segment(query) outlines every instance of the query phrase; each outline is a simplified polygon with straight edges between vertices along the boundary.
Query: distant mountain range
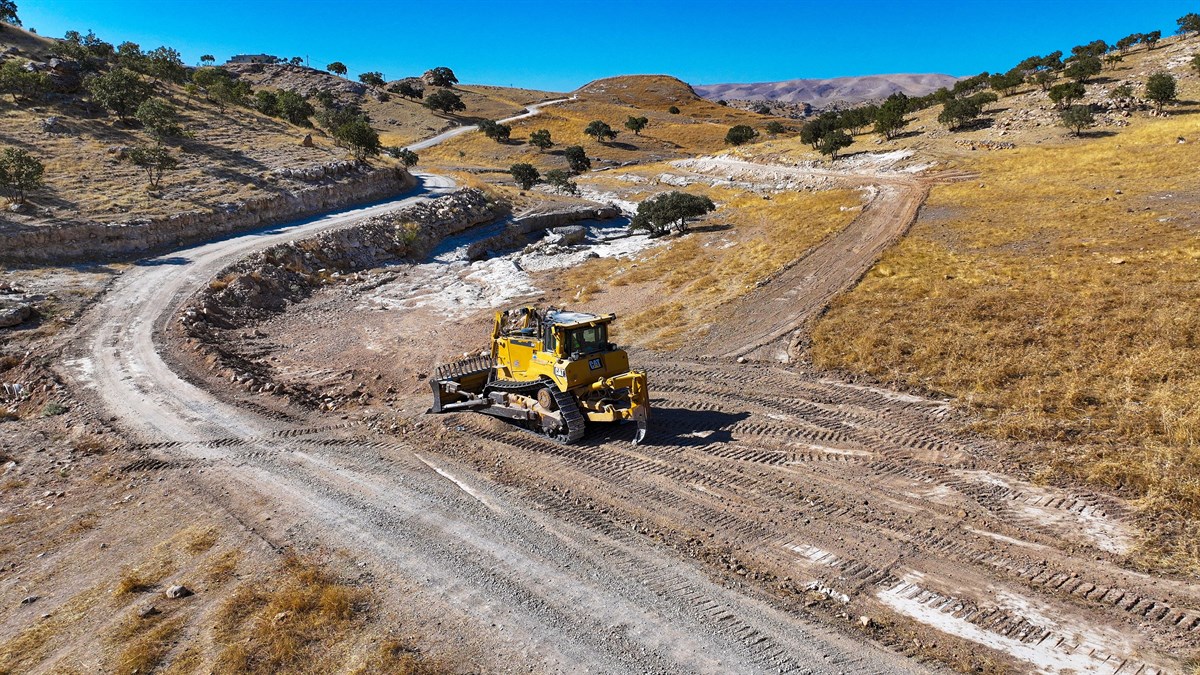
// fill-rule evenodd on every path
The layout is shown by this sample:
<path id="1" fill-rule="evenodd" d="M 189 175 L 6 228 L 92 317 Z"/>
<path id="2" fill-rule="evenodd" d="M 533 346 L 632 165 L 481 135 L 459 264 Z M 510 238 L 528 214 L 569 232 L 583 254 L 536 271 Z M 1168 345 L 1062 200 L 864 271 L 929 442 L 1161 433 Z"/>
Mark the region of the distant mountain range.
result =
<path id="1" fill-rule="evenodd" d="M 959 78 L 942 74 L 892 74 L 824 79 L 799 79 L 775 82 L 694 85 L 693 89 L 702 97 L 711 100 L 752 99 L 811 104 L 815 107 L 823 107 L 835 102 L 856 103 L 885 98 L 895 92 L 901 92 L 913 96 L 921 96 L 932 92 L 944 86 L 952 86 Z"/>

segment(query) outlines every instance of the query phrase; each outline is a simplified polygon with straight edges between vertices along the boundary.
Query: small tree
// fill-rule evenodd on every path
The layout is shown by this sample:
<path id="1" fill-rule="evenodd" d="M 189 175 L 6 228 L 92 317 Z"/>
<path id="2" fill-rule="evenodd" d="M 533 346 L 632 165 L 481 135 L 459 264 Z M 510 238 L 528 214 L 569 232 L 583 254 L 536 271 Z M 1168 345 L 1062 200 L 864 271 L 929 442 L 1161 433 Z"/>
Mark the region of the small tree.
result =
<path id="1" fill-rule="evenodd" d="M 426 74 L 426 79 L 432 86 L 443 87 L 450 87 L 459 82 L 451 68 L 440 66 L 432 69 Z"/>
<path id="2" fill-rule="evenodd" d="M 553 146 L 550 130 L 545 129 L 541 129 L 531 133 L 529 137 L 528 143 L 540 149 L 538 151 L 543 151 Z"/>
<path id="3" fill-rule="evenodd" d="M 48 76 L 44 73 L 33 71 L 28 71 L 14 60 L 9 60 L 0 64 L 0 94 L 10 94 L 15 104 L 19 98 L 31 99 L 39 97 L 48 90 L 50 84 Z"/>
<path id="4" fill-rule="evenodd" d="M 278 115 L 294 125 L 307 126 L 311 124 L 308 118 L 315 113 L 314 107 L 302 96 L 294 91 L 286 90 L 280 90 L 277 95 L 276 111 Z"/>
<path id="5" fill-rule="evenodd" d="M 174 170 L 178 167 L 178 160 L 174 157 L 163 147 L 159 145 L 153 146 L 138 146 L 129 150 L 126 156 L 131 162 L 145 171 L 148 179 L 148 189 L 157 190 L 165 173 Z"/>
<path id="6" fill-rule="evenodd" d="M 117 65 L 138 72 L 147 72 L 146 56 L 139 44 L 130 41 L 126 41 L 117 45 L 115 54 Z"/>
<path id="7" fill-rule="evenodd" d="M 1192 12 L 1185 15 L 1177 19 L 1178 30 L 1176 31 L 1180 34 L 1195 33 L 1200 33 L 1200 14 Z"/>
<path id="8" fill-rule="evenodd" d="M 653 236 L 661 236 L 674 228 L 686 233 L 688 220 L 707 214 L 717 208 L 710 198 L 676 191 L 673 192 L 657 195 L 639 203 L 637 211 L 630 224 L 630 229 L 647 231 Z"/>
<path id="9" fill-rule="evenodd" d="M 434 92 L 424 99 L 424 105 L 433 110 L 448 114 L 455 111 L 462 111 L 467 108 L 459 96 L 453 92 L 447 89 L 442 89 Z"/>
<path id="10" fill-rule="evenodd" d="M 572 195 L 577 195 L 579 191 L 577 186 L 574 182 L 570 180 L 571 175 L 566 171 L 559 169 L 552 169 L 545 174 L 545 181 L 555 188 Z"/>
<path id="11" fill-rule="evenodd" d="M 1115 66 L 1123 61 L 1123 57 L 1118 53 L 1110 53 L 1104 56 L 1104 64 L 1111 68 L 1115 68 Z"/>
<path id="12" fill-rule="evenodd" d="M 648 124 L 648 118 L 644 117 L 639 117 L 629 116 L 624 125 L 626 128 L 635 133 L 635 135 L 640 135 L 640 131 L 644 129 Z"/>
<path id="13" fill-rule="evenodd" d="M 21 26 L 22 23 L 18 16 L 18 8 L 14 0 L 0 0 L 0 22 L 7 23 L 16 26 Z"/>
<path id="14" fill-rule="evenodd" d="M 175 83 L 183 83 L 187 78 L 188 72 L 178 51 L 172 48 L 161 46 L 146 54 L 146 65 L 147 73 L 157 81 L 163 81 Z"/>
<path id="15" fill-rule="evenodd" d="M 537 169 L 533 165 L 526 163 L 519 163 L 511 166 L 509 171 L 515 181 L 523 190 L 527 190 L 540 180 L 540 175 Z"/>
<path id="16" fill-rule="evenodd" d="M 616 138 L 617 134 L 607 123 L 599 120 L 592 120 L 584 130 L 585 134 L 592 137 L 599 142 L 602 143 Z"/>
<path id="17" fill-rule="evenodd" d="M 1149 76 L 1146 85 L 1146 98 L 1154 102 L 1158 113 L 1162 112 L 1164 104 L 1175 100 L 1177 91 L 1175 77 L 1165 72 L 1158 72 Z"/>
<path id="18" fill-rule="evenodd" d="M 96 102 L 116 114 L 121 121 L 128 122 L 142 103 L 149 98 L 153 89 L 135 73 L 125 68 L 115 68 L 106 74 L 90 76 L 84 84 Z"/>
<path id="19" fill-rule="evenodd" d="M 892 140 L 907 124 L 906 115 L 908 111 L 908 96 L 898 92 L 889 96 L 879 108 L 875 121 L 875 131 L 884 135 L 885 139 Z"/>
<path id="20" fill-rule="evenodd" d="M 25 150 L 14 148 L 5 148 L 0 154 L 0 185 L 10 194 L 13 201 L 17 203 L 24 203 L 28 193 L 40 188 L 43 184 L 44 166 L 40 161 Z"/>
<path id="21" fill-rule="evenodd" d="M 1094 117 L 1090 107 L 1086 105 L 1073 105 L 1061 111 L 1060 115 L 1063 125 L 1072 130 L 1075 136 L 1079 136 L 1084 128 L 1091 127 L 1094 123 Z"/>
<path id="22" fill-rule="evenodd" d="M 415 100 L 422 99 L 424 95 L 423 89 L 416 86 L 411 82 L 406 80 L 399 83 L 388 90 L 403 97 Z"/>
<path id="23" fill-rule="evenodd" d="M 815 118 L 808 120 L 801 128 L 800 137 L 801 141 L 808 144 L 816 151 L 822 138 L 829 133 L 838 128 L 838 119 L 836 113 L 829 112 L 825 112 Z"/>
<path id="24" fill-rule="evenodd" d="M 839 129 L 830 133 L 823 137 L 820 143 L 819 150 L 822 154 L 830 156 L 831 160 L 836 160 L 838 156 L 838 151 L 849 146 L 853 143 L 852 137 L 843 130 Z"/>
<path id="25" fill-rule="evenodd" d="M 210 54 L 205 54 L 200 57 L 200 62 L 202 66 L 211 66 L 215 64 L 215 56 Z"/>
<path id="26" fill-rule="evenodd" d="M 359 117 L 341 124 L 333 129 L 332 135 L 337 142 L 350 150 L 357 161 L 362 162 L 369 156 L 376 156 L 380 154 L 382 147 L 378 134 L 365 119 Z"/>
<path id="27" fill-rule="evenodd" d="M 758 132 L 748 125 L 736 125 L 729 129 L 725 137 L 725 143 L 737 146 L 751 141 L 758 136 Z"/>
<path id="28" fill-rule="evenodd" d="M 263 114 L 271 116 L 277 115 L 278 111 L 278 96 L 276 92 L 264 89 L 256 91 L 251 105 L 254 109 Z"/>
<path id="29" fill-rule="evenodd" d="M 1146 45 L 1148 50 L 1152 50 L 1161 38 L 1161 31 L 1156 30 L 1142 35 L 1142 43 Z"/>
<path id="30" fill-rule="evenodd" d="M 1042 91 L 1048 91 L 1048 90 L 1056 78 L 1054 71 L 1044 70 L 1033 73 L 1030 78 L 1032 83 L 1038 85 Z"/>
<path id="31" fill-rule="evenodd" d="M 668 108 L 668 113 L 671 114 L 676 115 L 681 113 L 680 109 L 676 106 L 673 105 Z"/>
<path id="32" fill-rule="evenodd" d="M 305 61 L 303 57 L 295 56 L 290 58 L 287 62 L 291 65 L 296 66 L 303 66 Z"/>
<path id="33" fill-rule="evenodd" d="M 329 72 L 339 76 L 345 76 L 349 70 L 346 65 L 339 61 L 335 61 L 326 66 L 326 70 Z"/>
<path id="34" fill-rule="evenodd" d="M 947 125 L 950 130 L 957 130 L 974 119 L 980 114 L 980 106 L 968 99 L 952 99 L 943 104 L 943 109 L 938 116 L 938 121 Z"/>
<path id="35" fill-rule="evenodd" d="M 511 133 L 511 127 L 492 120 L 483 120 L 477 124 L 479 129 L 484 135 L 498 143 L 504 143 L 509 140 Z"/>
<path id="36" fill-rule="evenodd" d="M 1110 93 L 1111 98 L 1118 99 L 1133 99 L 1134 93 L 1132 86 L 1128 84 L 1121 84 L 1113 89 Z"/>
<path id="37" fill-rule="evenodd" d="M 158 138 L 180 136 L 182 132 L 177 111 L 168 101 L 156 97 L 147 99 L 139 105 L 135 117 L 154 135 Z"/>
<path id="38" fill-rule="evenodd" d="M 773 137 L 786 132 L 786 127 L 781 122 L 773 120 L 766 125 L 765 129 L 769 135 Z"/>
<path id="39" fill-rule="evenodd" d="M 564 149 L 563 153 L 568 162 L 570 170 L 574 173 L 578 174 L 591 169 L 591 164 L 590 159 L 587 155 L 583 147 L 577 145 L 575 146 L 569 146 Z"/>
<path id="40" fill-rule="evenodd" d="M 1013 94 L 1018 87 L 1023 83 L 1024 79 L 1023 75 L 1018 71 L 1013 70 L 1003 74 L 994 74 L 989 77 L 989 85 L 995 90 L 1006 96 Z"/>
<path id="41" fill-rule="evenodd" d="M 1102 70 L 1102 63 L 1098 57 L 1088 54 L 1084 54 L 1072 59 L 1071 63 L 1065 69 L 1064 74 L 1068 77 L 1084 85 L 1091 77 L 1099 74 Z"/>
<path id="42" fill-rule="evenodd" d="M 385 80 L 381 72 L 377 71 L 369 71 L 360 74 L 359 77 L 360 82 L 369 86 L 382 87 L 385 85 Z"/>
<path id="43" fill-rule="evenodd" d="M 392 154 L 392 156 L 399 160 L 406 169 L 410 168 L 418 163 L 419 157 L 417 153 L 406 148 L 396 150 Z"/>
<path id="44" fill-rule="evenodd" d="M 1078 82 L 1069 82 L 1056 85 L 1050 88 L 1048 95 L 1050 99 L 1055 105 L 1061 109 L 1068 107 L 1075 101 L 1083 97 L 1086 93 L 1084 85 Z"/>

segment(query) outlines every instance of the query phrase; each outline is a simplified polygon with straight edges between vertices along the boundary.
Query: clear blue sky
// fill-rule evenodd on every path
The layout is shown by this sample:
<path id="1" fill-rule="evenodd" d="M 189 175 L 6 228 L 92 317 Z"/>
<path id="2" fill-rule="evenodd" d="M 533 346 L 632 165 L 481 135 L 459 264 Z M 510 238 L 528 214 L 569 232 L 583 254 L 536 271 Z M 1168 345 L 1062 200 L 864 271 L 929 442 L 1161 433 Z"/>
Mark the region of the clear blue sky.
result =
<path id="1" fill-rule="evenodd" d="M 308 56 L 315 68 L 336 60 L 346 63 L 352 74 L 377 69 L 389 79 L 418 74 L 436 65 L 450 66 L 464 83 L 511 85 L 567 92 L 595 78 L 621 74 L 666 73 L 697 84 L 908 72 L 940 72 L 959 76 L 1007 69 L 1026 56 L 1051 52 L 1098 38 L 1111 42 L 1132 32 L 1175 32 L 1175 18 L 1200 9 L 1200 0 L 1021 0 L 1012 2 L 972 0 L 835 0 L 831 1 L 587 0 L 477 2 L 473 0 L 380 1 L 242 0 L 17 0 L 21 20 L 45 36 L 61 37 L 66 30 L 92 30 L 113 44 L 130 39 L 148 49 L 164 44 L 178 48 L 190 64 L 207 52 L 222 60 L 235 53 L 267 53 L 285 57 Z"/>

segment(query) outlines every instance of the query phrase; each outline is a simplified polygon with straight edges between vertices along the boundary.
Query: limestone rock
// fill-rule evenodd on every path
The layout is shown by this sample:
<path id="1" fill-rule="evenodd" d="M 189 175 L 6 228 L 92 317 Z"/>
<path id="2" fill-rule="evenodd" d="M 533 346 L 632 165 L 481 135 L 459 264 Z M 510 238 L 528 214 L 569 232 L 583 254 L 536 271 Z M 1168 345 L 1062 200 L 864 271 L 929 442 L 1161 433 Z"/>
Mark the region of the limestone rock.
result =
<path id="1" fill-rule="evenodd" d="M 173 599 L 178 599 L 187 597 L 193 595 L 193 592 L 185 586 L 181 585 L 172 585 L 165 592 L 165 597 Z"/>

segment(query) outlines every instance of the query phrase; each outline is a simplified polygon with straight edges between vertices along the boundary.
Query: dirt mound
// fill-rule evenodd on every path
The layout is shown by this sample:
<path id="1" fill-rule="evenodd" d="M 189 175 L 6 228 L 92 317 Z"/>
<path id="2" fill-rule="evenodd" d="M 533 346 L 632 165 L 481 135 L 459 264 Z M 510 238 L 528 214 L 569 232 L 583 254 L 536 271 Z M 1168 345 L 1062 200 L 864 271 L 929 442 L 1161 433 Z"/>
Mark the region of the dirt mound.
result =
<path id="1" fill-rule="evenodd" d="M 663 75 L 629 75 L 600 79 L 589 83 L 578 89 L 574 93 L 583 97 L 625 105 L 644 107 L 665 107 L 698 100 L 700 98 L 690 85 L 674 77 Z"/>

